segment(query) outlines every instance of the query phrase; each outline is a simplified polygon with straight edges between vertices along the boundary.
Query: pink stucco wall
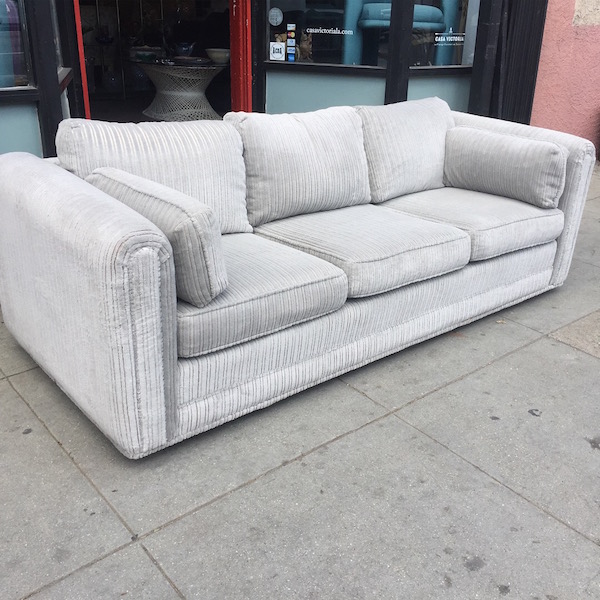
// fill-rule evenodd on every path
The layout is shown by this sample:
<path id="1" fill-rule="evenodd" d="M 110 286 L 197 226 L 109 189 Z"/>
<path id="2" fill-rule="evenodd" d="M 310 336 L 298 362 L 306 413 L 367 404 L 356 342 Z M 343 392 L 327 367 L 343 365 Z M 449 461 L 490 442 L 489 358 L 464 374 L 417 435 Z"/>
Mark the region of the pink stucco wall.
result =
<path id="1" fill-rule="evenodd" d="M 534 99 L 531 123 L 538 126 L 561 130 L 588 138 L 600 149 L 600 25 L 574 25 L 575 0 L 549 0 L 537 81 Z"/>

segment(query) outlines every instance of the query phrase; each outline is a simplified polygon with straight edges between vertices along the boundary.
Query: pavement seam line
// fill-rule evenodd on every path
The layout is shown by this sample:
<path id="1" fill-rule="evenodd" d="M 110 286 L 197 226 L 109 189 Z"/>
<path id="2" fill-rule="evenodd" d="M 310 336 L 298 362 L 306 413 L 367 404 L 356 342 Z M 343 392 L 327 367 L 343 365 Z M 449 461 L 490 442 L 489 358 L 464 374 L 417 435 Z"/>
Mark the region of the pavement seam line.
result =
<path id="1" fill-rule="evenodd" d="M 245 488 L 250 486 L 264 478 L 289 465 L 300 461 L 321 449 L 344 438 L 376 423 L 388 417 L 392 416 L 396 409 L 387 411 L 387 412 L 357 427 L 342 433 L 311 448 L 292 458 L 282 461 L 281 463 L 246 481 L 185 512 L 157 526 L 151 530 L 137 536 L 137 540 L 142 541 L 155 534 L 196 513 Z"/>
<path id="2" fill-rule="evenodd" d="M 98 487 L 88 474 L 82 468 L 69 451 L 65 448 L 63 444 L 51 430 L 48 426 L 27 401 L 14 386 L 10 376 L 7 380 L 10 386 L 17 395 L 25 404 L 41 424 L 48 434 L 56 443 L 62 451 L 96 493 L 105 503 L 129 533 L 134 542 L 137 537 L 135 531 L 129 525 L 125 519 L 108 498 Z M 23 375 L 21 373 L 17 375 Z"/>
<path id="3" fill-rule="evenodd" d="M 41 367 L 38 366 L 40 365 L 35 364 L 34 366 L 28 368 L 21 371 L 15 372 L 16 373 L 5 374 L 4 377 L 7 378 L 15 376 L 24 374 L 35 370 Z"/>
<path id="4" fill-rule="evenodd" d="M 586 590 L 588 589 L 591 584 L 599 578 L 600 578 L 600 571 L 598 571 L 595 575 L 590 578 L 586 583 Z"/>
<path id="5" fill-rule="evenodd" d="M 508 316 L 503 316 L 502 318 L 516 324 L 526 328 L 539 334 L 543 337 L 547 337 L 561 330 L 574 324 L 583 319 L 587 318 L 595 313 L 600 311 L 600 308 L 594 308 L 590 312 L 583 315 L 558 327 L 547 332 L 542 332 L 526 324 L 522 323 L 515 319 Z"/>
<path id="6" fill-rule="evenodd" d="M 389 411 L 394 412 L 402 409 L 438 391 L 467 377 L 476 373 L 480 370 L 493 364 L 497 361 L 514 353 L 521 350 L 542 339 L 548 335 L 526 326 L 511 320 L 515 324 L 523 327 L 537 334 L 536 338 L 527 342 L 522 345 L 496 357 L 484 364 L 454 379 L 444 383 L 429 391 L 417 396 L 401 406 L 392 408 L 383 404 L 372 398 L 365 392 L 356 387 L 352 384 L 344 380 L 344 375 L 339 376 L 338 379 L 355 391 L 359 393 L 377 405 Z M 460 329 L 460 327 L 444 334 L 447 335 Z M 415 346 L 410 346 L 404 349 L 408 349 Z M 402 350 L 395 354 L 401 354 Z M 430 341 L 426 339 L 423 343 Z M 430 339 L 435 341 L 435 337 Z"/>
<path id="7" fill-rule="evenodd" d="M 9 378 L 9 384 L 13 390 L 31 411 L 51 437 L 58 445 L 78 470 L 119 519 L 132 537 L 132 541 L 124 545 L 123 547 L 129 546 L 133 543 L 143 540 L 180 520 L 187 517 L 220 500 L 256 482 L 266 476 L 292 463 L 296 462 L 326 446 L 340 439 L 391 415 L 397 409 L 389 410 L 357 427 L 339 434 L 296 456 L 286 460 L 279 464 L 229 490 L 224 492 L 205 502 L 161 524 L 149 531 L 137 534 L 130 528 L 127 522 L 90 477 L 84 471 L 35 411 L 13 385 Z M 123 549 L 119 547 L 114 552 Z"/>
<path id="8" fill-rule="evenodd" d="M 396 411 L 393 416 L 416 431 L 420 433 L 455 456 L 498 484 L 526 502 L 538 510 L 564 526 L 579 536 L 594 544 L 596 547 L 600 547 L 600 539 L 596 539 L 576 529 L 549 510 L 540 505 L 532 499 L 528 498 L 510 486 L 489 473 L 445 444 L 402 417 Z"/>
<path id="9" fill-rule="evenodd" d="M 100 556 L 93 560 L 78 567 L 72 571 L 52 581 L 45 584 L 33 591 L 28 593 L 24 596 L 21 597 L 21 600 L 25 600 L 67 579 L 81 571 L 86 569 L 102 561 L 119 552 L 132 546 L 137 542 L 132 541 L 124 544 Z"/>
<path id="10" fill-rule="evenodd" d="M 370 397 L 368 394 L 351 383 L 348 382 L 343 379 L 343 375 L 337 378 L 345 385 L 365 398 L 372 402 L 377 406 L 384 409 L 389 412 L 393 412 L 397 407 L 391 409 L 378 401 Z"/>
<path id="11" fill-rule="evenodd" d="M 400 407 L 397 407 L 391 412 L 396 413 L 409 406 L 440 391 L 449 386 L 459 382 L 485 369 L 499 361 L 510 356 L 515 353 L 520 351 L 543 339 L 548 336 L 539 332 L 536 332 L 540 335 L 535 339 L 531 340 L 522 345 L 507 352 L 482 365 L 470 372 L 462 375 L 431 390 L 412 400 Z"/>
<path id="12" fill-rule="evenodd" d="M 581 316 L 572 321 L 557 328 L 547 333 L 546 335 L 551 335 L 582 320 L 587 318 L 600 311 L 600 307 L 592 310 L 588 313 Z"/>
<path id="13" fill-rule="evenodd" d="M 140 542 L 140 546 L 157 569 L 162 575 L 177 594 L 182 600 L 186 600 L 185 596 L 179 589 L 172 578 L 167 574 L 165 570 L 144 544 Z"/>
<path id="14" fill-rule="evenodd" d="M 584 349 L 574 345 L 569 342 L 557 338 L 549 334 L 548 338 L 576 351 L 581 352 L 594 359 L 600 360 L 600 357 L 591 353 Z"/>
<path id="15" fill-rule="evenodd" d="M 502 317 L 501 318 L 514 324 L 518 325 L 538 334 L 541 336 L 545 336 L 549 334 L 542 332 L 529 325 L 520 322 L 506 315 L 502 315 Z"/>

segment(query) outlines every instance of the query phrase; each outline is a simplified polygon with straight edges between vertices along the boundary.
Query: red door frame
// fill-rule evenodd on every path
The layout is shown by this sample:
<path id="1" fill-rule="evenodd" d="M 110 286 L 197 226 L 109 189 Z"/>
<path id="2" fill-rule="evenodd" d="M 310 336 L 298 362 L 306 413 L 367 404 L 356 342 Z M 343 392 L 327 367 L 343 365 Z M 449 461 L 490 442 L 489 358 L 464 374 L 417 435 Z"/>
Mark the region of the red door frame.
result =
<path id="1" fill-rule="evenodd" d="M 73 0 L 76 30 L 76 34 L 78 49 L 78 54 L 81 78 L 82 90 L 83 97 L 85 118 L 91 119 L 88 87 L 86 65 L 85 60 L 83 40 L 81 18 L 79 0 Z"/>
<path id="2" fill-rule="evenodd" d="M 251 36 L 251 0 L 231 0 L 230 16 L 231 86 L 231 101 L 232 111 L 252 112 L 252 59 Z"/>

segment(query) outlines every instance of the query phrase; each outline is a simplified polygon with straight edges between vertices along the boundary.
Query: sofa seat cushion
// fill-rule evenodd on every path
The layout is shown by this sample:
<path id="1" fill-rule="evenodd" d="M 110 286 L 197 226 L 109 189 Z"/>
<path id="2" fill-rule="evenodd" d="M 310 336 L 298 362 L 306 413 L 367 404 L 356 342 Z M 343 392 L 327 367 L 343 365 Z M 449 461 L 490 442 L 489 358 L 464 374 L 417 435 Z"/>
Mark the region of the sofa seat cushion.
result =
<path id="1" fill-rule="evenodd" d="M 471 239 L 471 261 L 482 260 L 517 250 L 542 244 L 555 240 L 562 231 L 564 223 L 564 214 L 558 209 L 543 209 L 521 201 L 474 191 L 448 187 L 408 195 L 388 201 L 381 206 L 393 209 L 405 214 L 457 227 L 468 233 Z"/>
<path id="2" fill-rule="evenodd" d="M 341 268 L 348 278 L 348 297 L 368 296 L 388 291 L 411 283 L 440 275 L 460 268 L 468 263 L 470 254 L 470 241 L 465 233 L 454 227 L 413 217 L 372 205 L 364 205 L 293 217 L 273 222 L 256 228 L 255 233 L 319 257 Z"/>
<path id="3" fill-rule="evenodd" d="M 357 109 L 362 119 L 365 150 L 367 156 L 372 203 L 380 203 L 404 194 L 443 187 L 444 162 L 446 134 L 448 129 L 454 126 L 454 120 L 448 104 L 439 98 L 428 98 L 422 100 L 408 101 L 382 106 L 364 106 Z"/>
<path id="4" fill-rule="evenodd" d="M 113 123 L 81 119 L 66 119 L 59 124 L 56 140 L 57 155 L 63 167 L 84 179 L 99 167 L 113 167 L 167 186 L 190 196 L 213 210 L 222 233 L 252 232 L 246 212 L 245 187 L 245 169 L 241 137 L 230 124 L 213 121 L 121 123 Z"/>
<path id="5" fill-rule="evenodd" d="M 332 107 L 307 113 L 287 114 L 229 113 L 223 119 L 237 128 L 243 140 L 247 182 L 247 204 L 250 223 L 256 225 L 294 215 L 366 203 L 370 203 L 370 194 L 367 161 L 363 144 L 362 121 L 352 107 Z"/>
<path id="6" fill-rule="evenodd" d="M 328 262 L 249 233 L 225 235 L 222 239 L 222 246 L 229 283 L 226 289 L 209 304 L 201 309 L 182 301 L 178 302 L 177 324 L 178 356 L 183 357 L 193 357 L 224 348 L 259 337 L 337 310 L 345 303 L 347 295 L 347 280 L 344 272 Z"/>

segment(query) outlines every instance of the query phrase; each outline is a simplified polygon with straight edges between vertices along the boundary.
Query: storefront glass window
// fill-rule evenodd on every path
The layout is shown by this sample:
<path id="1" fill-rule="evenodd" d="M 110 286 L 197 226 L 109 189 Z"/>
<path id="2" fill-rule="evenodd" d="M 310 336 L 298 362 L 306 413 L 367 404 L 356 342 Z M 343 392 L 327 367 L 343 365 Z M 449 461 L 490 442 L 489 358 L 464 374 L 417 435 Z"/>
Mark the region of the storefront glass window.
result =
<path id="1" fill-rule="evenodd" d="M 268 0 L 268 41 L 267 56 L 270 61 L 304 62 L 356 65 L 386 66 L 390 30 L 391 0 L 381 2 L 365 0 Z M 466 38 L 475 38 L 479 0 L 416 0 L 413 19 L 411 64 L 415 66 L 434 66 L 472 64 L 472 55 L 465 56 Z"/>
<path id="2" fill-rule="evenodd" d="M 477 27 L 477 18 L 479 10 L 479 0 L 416 0 L 413 20 L 411 65 L 419 66 L 471 65 L 473 60 L 472 53 L 464 50 L 474 45 L 474 39 Z"/>
<path id="3" fill-rule="evenodd" d="M 0 87 L 12 87 L 29 85 L 21 25 L 21 14 L 18 0 L 0 0 Z"/>
<path id="4" fill-rule="evenodd" d="M 267 58 L 272 61 L 284 61 L 293 62 L 342 64 L 346 37 L 354 38 L 354 31 L 346 31 L 345 5 L 352 0 L 269 0 L 268 5 L 268 39 Z"/>

